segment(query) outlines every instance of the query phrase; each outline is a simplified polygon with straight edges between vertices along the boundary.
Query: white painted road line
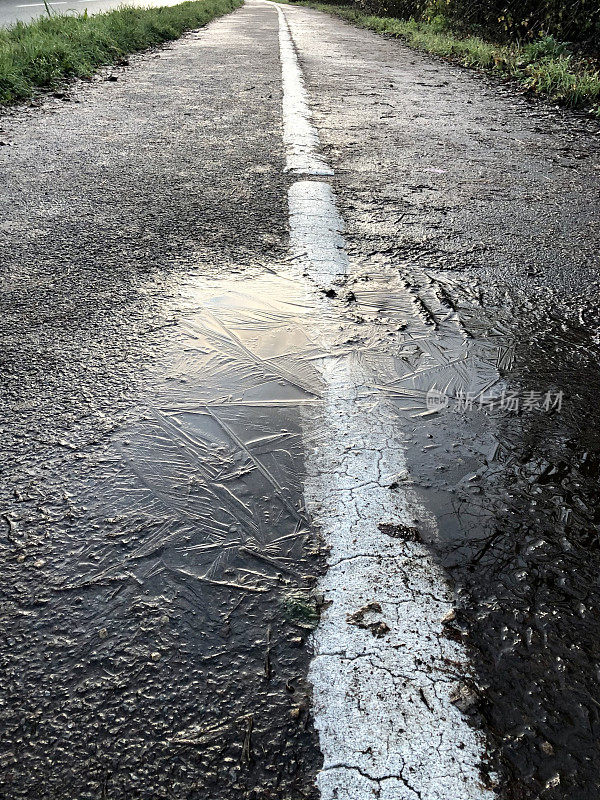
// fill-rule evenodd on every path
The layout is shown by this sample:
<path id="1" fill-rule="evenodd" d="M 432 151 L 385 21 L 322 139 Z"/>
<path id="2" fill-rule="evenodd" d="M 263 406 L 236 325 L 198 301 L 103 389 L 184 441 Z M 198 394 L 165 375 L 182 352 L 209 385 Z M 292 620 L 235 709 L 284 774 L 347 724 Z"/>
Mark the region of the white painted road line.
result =
<path id="1" fill-rule="evenodd" d="M 376 381 L 359 353 L 325 360 L 321 366 L 325 389 L 323 414 L 312 421 L 319 433 L 318 444 L 307 453 L 305 503 L 330 548 L 327 573 L 318 586 L 328 604 L 313 638 L 314 656 L 309 675 L 313 688 L 314 715 L 325 763 L 317 781 L 323 800 L 493 800 L 480 781 L 479 769 L 485 744 L 450 700 L 456 685 L 456 675 L 469 672 L 464 647 L 443 637 L 442 620 L 452 609 L 452 593 L 425 545 L 388 536 L 385 526 L 431 527 L 431 521 L 406 491 L 394 491 L 389 487 L 406 468 L 395 409 L 387 398 L 376 401 L 364 389 Z"/>
<path id="2" fill-rule="evenodd" d="M 313 686 L 314 717 L 325 762 L 317 780 L 322 800 L 492 800 L 494 794 L 482 785 L 479 769 L 485 748 L 483 737 L 472 729 L 452 701 L 457 679 L 469 672 L 465 648 L 443 636 L 442 620 L 452 609 L 452 594 L 444 575 L 423 544 L 391 536 L 384 531 L 400 526 L 435 526 L 407 490 L 393 492 L 390 486 L 406 469 L 399 422 L 392 401 L 364 390 L 385 382 L 377 372 L 393 369 L 393 355 L 379 354 L 374 364 L 359 351 L 333 356 L 333 345 L 340 325 L 334 318 L 320 323 L 327 356 L 317 363 L 324 381 L 324 402 L 319 411 L 305 409 L 307 436 L 305 503 L 330 549 L 327 573 L 319 585 L 327 604 L 313 638 L 314 656 L 309 675 Z M 289 190 L 290 244 L 295 264 L 320 288 L 349 271 L 342 224 L 329 183 L 305 180 L 294 183 Z M 318 135 L 311 122 L 303 80 L 284 13 L 278 7 L 284 96 L 284 131 L 289 171 L 324 175 L 311 167 L 325 164 L 318 154 Z"/>
<path id="3" fill-rule="evenodd" d="M 337 277 L 346 274 L 348 269 L 348 262 L 343 239 L 344 226 L 335 206 L 333 190 L 327 182 L 305 180 L 296 182 L 290 188 L 288 194 L 288 204 L 290 220 L 290 249 L 294 257 L 302 257 L 302 263 L 305 268 L 305 275 L 322 288 L 329 288 Z"/>
<path id="4" fill-rule="evenodd" d="M 26 8 L 41 7 L 45 7 L 45 3 L 34 3 L 28 4 L 17 5 L 16 8 Z M 54 2 L 48 2 L 48 6 L 64 5 L 68 4 L 67 0 L 57 0 Z"/>
<path id="5" fill-rule="evenodd" d="M 310 114 L 304 82 L 286 19 L 280 7 L 277 7 L 279 18 L 279 35 L 283 88 L 283 122 L 284 128 L 283 137 L 286 148 L 287 171 L 295 174 L 320 175 L 325 176 L 334 174 L 319 153 L 320 144 L 318 134 L 310 120 Z"/>

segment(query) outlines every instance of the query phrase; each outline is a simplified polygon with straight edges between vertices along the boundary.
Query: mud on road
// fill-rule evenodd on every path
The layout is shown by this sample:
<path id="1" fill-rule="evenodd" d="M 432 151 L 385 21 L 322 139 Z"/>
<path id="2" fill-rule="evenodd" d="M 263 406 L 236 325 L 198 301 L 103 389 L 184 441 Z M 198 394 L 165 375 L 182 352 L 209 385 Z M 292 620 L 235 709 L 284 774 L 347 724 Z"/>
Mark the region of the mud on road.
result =
<path id="1" fill-rule="evenodd" d="M 112 80 L 77 87 L 69 104 L 58 100 L 1 117 L 2 221 L 2 496 L 2 795 L 8 798 L 249 798 L 352 797 L 346 764 L 327 761 L 337 733 L 325 729 L 320 655 L 309 665 L 345 624 L 354 638 L 338 655 L 368 712 L 370 688 L 383 686 L 407 720 L 437 727 L 447 694 L 468 741 L 486 742 L 479 796 L 587 800 L 598 795 L 598 550 L 599 497 L 598 124 L 531 104 L 468 73 L 304 8 L 284 9 L 326 161 L 335 174 L 326 178 L 346 227 L 344 271 L 320 272 L 289 241 L 288 192 L 297 177 L 284 172 L 279 18 L 276 9 L 256 2 L 159 52 L 135 59 Z M 420 739 L 407 724 L 389 737 L 399 765 L 385 773 L 367 741 L 356 759 L 364 790 L 386 797 L 416 798 L 423 771 L 409 760 Z M 363 533 L 344 535 L 344 497 L 372 524 L 366 555 L 381 565 L 363 597 L 325 607 L 314 638 L 324 592 L 336 592 L 336 545 L 346 547 L 355 568 L 365 556 Z M 398 610 L 429 596 L 426 629 Z M 359 462 L 356 456 L 378 441 L 386 454 Z M 446 797 L 443 780 L 420 791 L 422 797 Z M 338 519 L 340 541 L 331 540 L 327 526 Z M 405 679 L 422 652 L 433 655 Z"/>

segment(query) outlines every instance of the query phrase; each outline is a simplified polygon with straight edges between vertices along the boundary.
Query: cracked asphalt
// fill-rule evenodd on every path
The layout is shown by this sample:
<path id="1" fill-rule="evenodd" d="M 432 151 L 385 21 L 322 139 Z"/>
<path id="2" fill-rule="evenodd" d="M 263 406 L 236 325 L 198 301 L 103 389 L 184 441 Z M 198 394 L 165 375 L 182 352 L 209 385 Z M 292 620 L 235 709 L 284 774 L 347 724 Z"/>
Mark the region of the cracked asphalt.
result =
<path id="1" fill-rule="evenodd" d="M 2 797 L 43 800 L 143 798 L 429 800 L 498 796 L 507 800 L 590 800 L 600 795 L 599 644 L 600 314 L 598 300 L 598 122 L 529 101 L 505 86 L 303 7 L 283 6 L 324 159 L 334 171 L 321 195 L 285 169 L 279 11 L 267 3 L 253 2 L 175 43 L 72 87 L 65 99 L 51 98 L 0 115 L 1 393 L 2 408 L 0 710 L 0 784 Z M 345 255 L 329 273 L 313 253 L 315 235 Z M 325 212 L 333 203 L 345 225 L 343 235 Z"/>

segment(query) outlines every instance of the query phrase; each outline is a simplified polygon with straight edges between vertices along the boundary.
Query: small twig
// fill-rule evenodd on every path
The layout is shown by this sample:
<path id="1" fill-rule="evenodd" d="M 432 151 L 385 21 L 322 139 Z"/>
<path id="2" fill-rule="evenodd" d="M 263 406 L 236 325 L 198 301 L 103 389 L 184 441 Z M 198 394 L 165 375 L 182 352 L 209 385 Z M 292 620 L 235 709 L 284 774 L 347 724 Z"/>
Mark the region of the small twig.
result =
<path id="1" fill-rule="evenodd" d="M 16 520 L 14 520 L 10 514 L 3 514 L 2 518 L 6 523 L 8 527 L 7 535 L 7 539 L 11 542 L 15 543 L 15 536 L 18 532 L 18 526 Z"/>
<path id="2" fill-rule="evenodd" d="M 224 623 L 229 623 L 231 616 L 239 607 L 242 603 L 244 601 L 245 597 L 242 595 L 237 603 L 232 606 L 232 607 L 227 613 L 224 618 Z"/>
<path id="3" fill-rule="evenodd" d="M 242 751 L 242 760 L 246 763 L 251 763 L 252 759 L 252 748 L 251 739 L 253 727 L 253 715 L 248 715 L 246 718 L 246 729 Z"/>
<path id="4" fill-rule="evenodd" d="M 268 681 L 270 679 L 272 671 L 271 670 L 271 626 L 269 625 L 267 629 L 267 640 L 265 657 L 264 664 L 264 671 L 265 677 Z"/>

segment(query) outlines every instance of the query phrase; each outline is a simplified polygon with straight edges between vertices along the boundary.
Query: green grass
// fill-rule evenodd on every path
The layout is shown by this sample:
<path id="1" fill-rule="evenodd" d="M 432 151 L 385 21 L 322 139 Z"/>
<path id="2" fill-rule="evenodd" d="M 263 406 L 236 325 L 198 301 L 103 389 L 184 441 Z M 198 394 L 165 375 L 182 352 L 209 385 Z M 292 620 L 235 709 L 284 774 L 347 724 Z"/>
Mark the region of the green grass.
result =
<path id="1" fill-rule="evenodd" d="M 91 16 L 86 13 L 75 15 L 54 15 L 41 18 L 30 23 L 19 23 L 9 28 L 0 29 L 0 105 L 8 105 L 32 97 L 39 89 L 55 89 L 67 79 L 89 77 L 101 66 L 117 63 L 127 55 L 178 38 L 186 31 L 201 27 L 216 17 L 231 11 L 242 4 L 242 0 L 200 0 L 167 7 L 143 8 L 123 6 L 114 11 Z"/>
<path id="2" fill-rule="evenodd" d="M 463 36 L 452 30 L 448 21 L 440 16 L 428 21 L 419 21 L 369 15 L 350 6 L 308 2 L 300 3 L 338 16 L 353 24 L 384 34 L 401 38 L 413 47 L 448 58 L 467 67 L 486 70 L 517 80 L 526 90 L 552 101 L 573 107 L 589 107 L 600 116 L 600 73 L 598 65 L 571 52 L 568 45 L 547 36 L 534 43 L 522 45 L 502 45 L 487 41 L 477 36 Z"/>

